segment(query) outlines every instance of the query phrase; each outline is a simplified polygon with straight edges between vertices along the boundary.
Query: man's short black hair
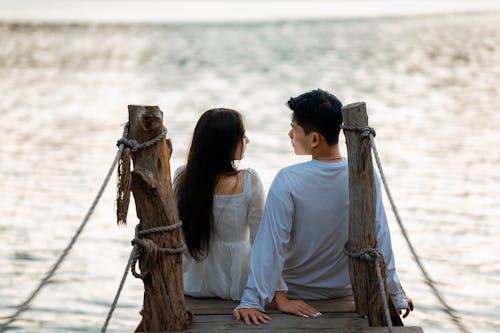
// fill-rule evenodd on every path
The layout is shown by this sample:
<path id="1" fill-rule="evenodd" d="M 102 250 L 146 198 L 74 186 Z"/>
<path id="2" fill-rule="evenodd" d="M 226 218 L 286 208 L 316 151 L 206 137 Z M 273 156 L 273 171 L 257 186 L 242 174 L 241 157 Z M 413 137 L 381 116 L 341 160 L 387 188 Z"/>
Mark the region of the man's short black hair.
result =
<path id="1" fill-rule="evenodd" d="M 287 103 L 289 107 L 293 112 L 293 118 L 304 130 L 306 134 L 315 131 L 321 134 L 325 139 L 329 146 L 337 144 L 340 131 L 340 127 L 342 123 L 342 114 L 341 112 L 342 104 L 336 96 L 326 91 L 320 89 L 316 89 L 298 96 L 290 99 Z"/>

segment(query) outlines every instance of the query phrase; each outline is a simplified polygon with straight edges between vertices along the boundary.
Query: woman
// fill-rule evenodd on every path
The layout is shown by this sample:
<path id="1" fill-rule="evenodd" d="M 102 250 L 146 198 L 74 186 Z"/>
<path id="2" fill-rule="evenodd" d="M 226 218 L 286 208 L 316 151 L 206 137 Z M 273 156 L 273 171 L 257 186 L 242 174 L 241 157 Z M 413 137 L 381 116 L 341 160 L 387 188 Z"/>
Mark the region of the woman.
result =
<path id="1" fill-rule="evenodd" d="M 262 215 L 265 198 L 262 184 L 256 172 L 251 169 L 239 170 L 234 162 L 243 158 L 248 141 L 240 113 L 229 109 L 219 108 L 206 111 L 200 118 L 195 128 L 186 166 L 178 169 L 174 178 L 174 189 L 180 218 L 183 223 L 184 238 L 188 249 L 183 261 L 184 269 L 184 284 L 185 294 L 194 297 L 219 297 L 225 299 L 240 300 L 248 276 L 250 250 Z"/>

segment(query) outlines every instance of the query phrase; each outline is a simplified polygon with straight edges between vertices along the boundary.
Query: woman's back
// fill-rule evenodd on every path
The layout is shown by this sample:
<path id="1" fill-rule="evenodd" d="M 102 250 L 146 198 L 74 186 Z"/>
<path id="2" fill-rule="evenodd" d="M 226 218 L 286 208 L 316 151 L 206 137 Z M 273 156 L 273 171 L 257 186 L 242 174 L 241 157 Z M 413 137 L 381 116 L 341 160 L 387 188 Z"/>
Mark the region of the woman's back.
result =
<path id="1" fill-rule="evenodd" d="M 223 180 L 227 185 L 231 183 L 236 184 L 232 187 L 224 186 L 216 186 L 213 203 L 213 214 L 214 232 L 210 244 L 209 251 L 201 261 L 195 261 L 187 255 L 183 261 L 184 269 L 184 288 L 186 294 L 195 297 L 217 297 L 236 300 L 240 298 L 248 275 L 250 251 L 252 243 L 258 228 L 262 214 L 265 200 L 263 187 L 258 175 L 252 168 L 241 171 L 234 175 Z M 232 194 L 219 194 L 221 193 L 234 193 Z"/>
<path id="2" fill-rule="evenodd" d="M 251 242 L 252 242 L 262 214 L 254 211 L 264 204 L 263 195 L 253 192 L 261 191 L 261 185 L 257 173 L 251 169 L 241 170 L 241 171 L 237 174 L 242 180 L 237 184 L 242 184 L 233 192 L 238 192 L 233 194 L 217 194 L 217 187 L 214 195 L 213 212 L 215 231 L 213 240 L 220 242 L 236 242 L 247 241 L 251 232 Z M 257 197 L 252 200 L 253 195 Z"/>

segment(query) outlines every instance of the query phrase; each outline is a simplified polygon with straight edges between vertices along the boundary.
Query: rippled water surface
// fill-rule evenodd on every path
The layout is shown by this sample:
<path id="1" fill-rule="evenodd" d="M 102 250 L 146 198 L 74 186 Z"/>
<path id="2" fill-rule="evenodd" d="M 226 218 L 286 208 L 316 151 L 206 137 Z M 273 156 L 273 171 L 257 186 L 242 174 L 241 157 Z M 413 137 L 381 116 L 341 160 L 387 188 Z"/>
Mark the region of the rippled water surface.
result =
<path id="1" fill-rule="evenodd" d="M 0 23 L 0 138 L 0 244 L 0 319 L 10 315 L 32 290 L 63 249 L 85 215 L 113 159 L 122 124 L 127 121 L 127 104 L 159 104 L 174 147 L 172 169 L 182 164 L 194 123 L 204 110 L 217 106 L 235 107 L 245 115 L 251 144 L 242 165 L 256 168 L 268 188 L 276 172 L 285 165 L 304 160 L 293 155 L 288 139 L 289 113 L 284 104 L 289 97 L 320 86 L 335 93 L 345 104 L 362 100 L 367 103 L 371 124 L 377 129 L 377 143 L 400 213 L 425 265 L 450 304 L 457 309 L 473 332 L 500 332 L 500 226 L 500 135 L 498 129 L 500 122 L 500 13 L 441 15 L 424 17 L 353 19 L 307 22 L 145 25 L 27 24 Z M 20 332 L 96 332 L 102 326 L 131 249 L 130 242 L 136 220 L 133 207 L 128 228 L 116 227 L 114 213 L 115 182 L 107 189 L 87 228 L 50 284 L 14 325 Z M 406 324 L 422 326 L 426 332 L 452 332 L 454 328 L 425 284 L 401 236 L 393 218 L 389 214 L 398 268 L 406 291 L 415 300 L 416 308 Z M 132 331 L 138 324 L 143 285 L 130 276 L 108 331 L 113 332 Z"/>

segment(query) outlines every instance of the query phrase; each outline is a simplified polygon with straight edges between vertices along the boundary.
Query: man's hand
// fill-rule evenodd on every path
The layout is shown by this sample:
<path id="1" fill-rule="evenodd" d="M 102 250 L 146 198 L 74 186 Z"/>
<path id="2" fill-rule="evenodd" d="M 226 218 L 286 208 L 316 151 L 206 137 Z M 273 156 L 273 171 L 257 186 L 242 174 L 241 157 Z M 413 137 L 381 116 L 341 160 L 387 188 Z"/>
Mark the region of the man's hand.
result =
<path id="1" fill-rule="evenodd" d="M 414 305 L 412 299 L 408 297 L 405 297 L 405 299 L 407 302 L 409 307 L 407 308 L 405 313 L 403 314 L 403 318 L 406 318 L 414 308 Z"/>
<path id="2" fill-rule="evenodd" d="M 273 319 L 267 315 L 254 308 L 241 308 L 233 312 L 233 317 L 237 320 L 243 319 L 246 325 L 251 325 L 252 321 L 257 327 L 260 323 L 266 323 Z"/>
<path id="3" fill-rule="evenodd" d="M 284 291 L 276 291 L 274 297 L 278 310 L 282 312 L 287 313 L 293 314 L 302 317 L 317 317 L 321 315 L 321 313 L 303 301 L 301 300 L 289 300 L 286 295 Z"/>

